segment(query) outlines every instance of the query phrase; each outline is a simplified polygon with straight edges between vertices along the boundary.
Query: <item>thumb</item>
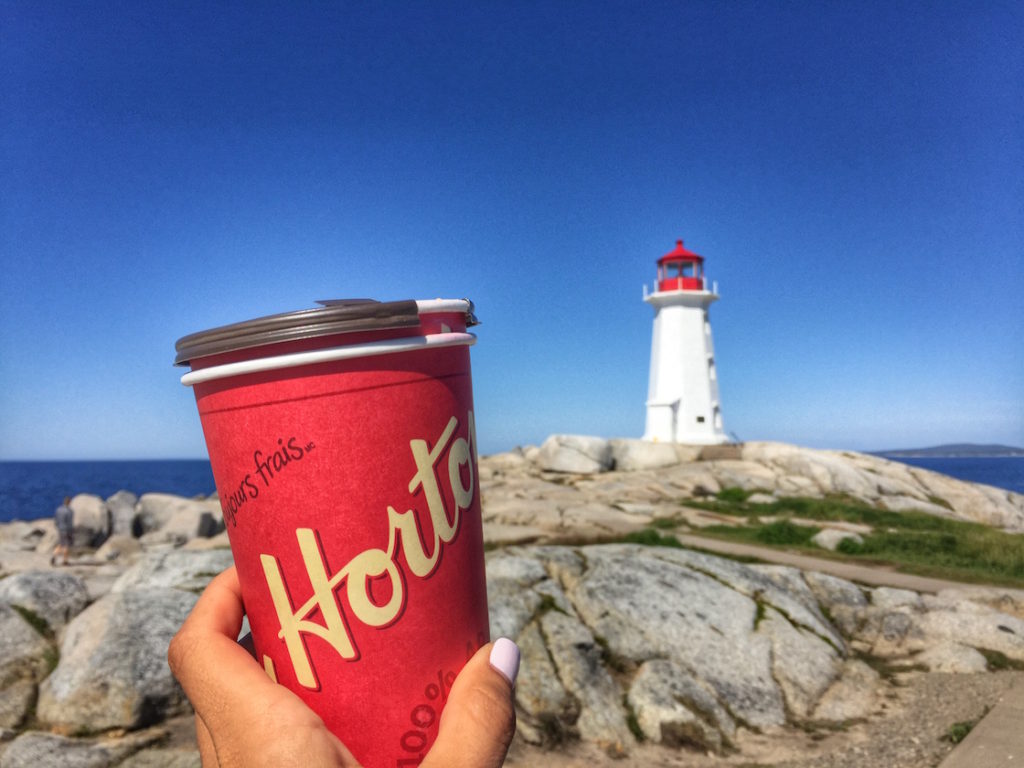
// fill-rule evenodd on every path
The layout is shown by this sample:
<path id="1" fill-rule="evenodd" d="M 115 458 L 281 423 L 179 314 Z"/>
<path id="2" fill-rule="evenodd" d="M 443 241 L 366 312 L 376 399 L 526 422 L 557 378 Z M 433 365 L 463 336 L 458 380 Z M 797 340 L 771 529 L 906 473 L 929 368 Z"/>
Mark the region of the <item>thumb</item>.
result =
<path id="1" fill-rule="evenodd" d="M 481 647 L 461 671 L 454 683 L 440 721 L 438 737 L 420 768 L 499 768 L 503 763 L 515 731 L 514 682 L 518 673 L 520 652 L 515 643 L 505 637 Z"/>

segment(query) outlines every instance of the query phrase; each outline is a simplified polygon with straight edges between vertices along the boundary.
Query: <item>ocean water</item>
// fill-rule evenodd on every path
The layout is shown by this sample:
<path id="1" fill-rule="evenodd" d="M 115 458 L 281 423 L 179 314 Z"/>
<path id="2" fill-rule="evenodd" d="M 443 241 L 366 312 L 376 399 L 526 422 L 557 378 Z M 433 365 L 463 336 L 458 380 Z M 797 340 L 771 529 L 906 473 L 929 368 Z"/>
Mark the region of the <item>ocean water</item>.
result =
<path id="1" fill-rule="evenodd" d="M 980 457 L 885 457 L 891 460 L 934 471 L 962 480 L 995 486 L 1024 494 L 1024 456 Z"/>
<path id="2" fill-rule="evenodd" d="M 46 462 L 32 461 L 0 462 L 0 523 L 14 519 L 29 520 L 51 517 L 65 496 L 88 493 L 107 498 L 120 490 L 127 490 L 139 495 L 149 492 L 165 492 L 187 497 L 212 494 L 216 491 L 209 460 L 148 460 L 144 461 L 60 461 Z"/>
<path id="3" fill-rule="evenodd" d="M 49 462 L 0 462 L 0 523 L 14 519 L 29 520 L 50 517 L 65 495 L 90 493 L 106 498 L 120 490 L 127 490 L 140 495 L 147 492 L 164 492 L 189 497 L 215 493 L 215 486 L 209 462 L 205 460 L 153 460 L 149 461 L 71 461 Z M 924 458 L 899 458 L 902 462 L 938 472 L 967 481 L 983 483 L 1015 491 L 1024 494 L 1024 457 L 928 457 Z"/>

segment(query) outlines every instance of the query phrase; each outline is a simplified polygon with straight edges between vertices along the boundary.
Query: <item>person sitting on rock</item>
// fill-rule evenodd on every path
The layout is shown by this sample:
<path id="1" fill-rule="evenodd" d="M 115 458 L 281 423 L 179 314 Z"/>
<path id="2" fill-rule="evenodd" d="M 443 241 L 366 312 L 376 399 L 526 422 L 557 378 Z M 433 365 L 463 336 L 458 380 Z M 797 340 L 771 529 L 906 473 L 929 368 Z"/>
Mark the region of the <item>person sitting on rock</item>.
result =
<path id="1" fill-rule="evenodd" d="M 72 541 L 73 521 L 73 513 L 70 506 L 71 502 L 70 497 L 65 497 L 63 503 L 55 510 L 55 521 L 58 537 L 58 542 L 51 558 L 51 565 L 56 565 L 59 556 L 63 565 L 68 565 L 69 552 Z"/>

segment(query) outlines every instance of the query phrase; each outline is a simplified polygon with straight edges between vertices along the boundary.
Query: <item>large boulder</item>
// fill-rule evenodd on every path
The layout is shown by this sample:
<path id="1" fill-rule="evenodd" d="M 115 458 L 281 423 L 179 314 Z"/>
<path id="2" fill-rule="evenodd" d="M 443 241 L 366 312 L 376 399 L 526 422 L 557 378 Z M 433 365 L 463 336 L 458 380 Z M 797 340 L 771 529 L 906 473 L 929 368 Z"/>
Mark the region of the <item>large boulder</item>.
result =
<path id="1" fill-rule="evenodd" d="M 599 437 L 572 435 L 552 435 L 544 442 L 535 458 L 536 465 L 543 470 L 555 472 L 581 474 L 591 474 L 609 470 L 612 465 L 612 451 L 609 441 Z"/>
<path id="2" fill-rule="evenodd" d="M 73 515 L 73 546 L 95 548 L 101 545 L 111 532 L 111 519 L 110 512 L 104 500 L 97 496 L 90 494 L 78 494 L 72 500 L 70 505 Z"/>
<path id="3" fill-rule="evenodd" d="M 21 725 L 29 715 L 36 696 L 36 683 L 48 673 L 57 651 L 18 611 L 5 603 L 0 602 L 0 728 L 15 728 Z"/>
<path id="4" fill-rule="evenodd" d="M 630 471 L 654 469 L 670 466 L 680 463 L 680 454 L 675 443 L 658 443 L 635 439 L 612 439 L 610 445 L 614 468 L 620 471 Z"/>
<path id="5" fill-rule="evenodd" d="M 135 534 L 138 515 L 137 507 L 138 498 L 135 494 L 125 490 L 120 490 L 106 500 L 106 504 L 110 512 L 111 520 L 111 535 L 131 536 Z"/>
<path id="6" fill-rule="evenodd" d="M 827 527 L 822 529 L 812 537 L 811 541 L 816 545 L 820 547 L 831 551 L 835 551 L 843 540 L 850 540 L 858 544 L 863 544 L 863 538 L 857 533 L 850 531 Z"/>
<path id="7" fill-rule="evenodd" d="M 0 581 L 0 602 L 18 606 L 43 620 L 51 631 L 58 631 L 86 607 L 90 598 L 85 583 L 80 577 L 68 572 L 36 570 L 14 574 Z"/>
<path id="8" fill-rule="evenodd" d="M 61 659 L 55 670 L 41 685 L 37 711 L 40 721 L 56 726 L 94 731 L 117 728 L 132 729 L 161 721 L 165 716 L 186 712 L 188 702 L 166 663 L 167 647 L 198 598 L 195 594 L 175 589 L 150 589 L 108 594 L 78 615 L 66 628 L 61 646 Z"/>
<path id="9" fill-rule="evenodd" d="M 728 749 L 739 726 L 764 730 L 803 720 L 863 710 L 874 701 L 874 684 L 848 708 L 834 702 L 844 674 L 854 674 L 860 683 L 871 682 L 858 667 L 849 667 L 845 641 L 821 611 L 816 594 L 798 570 L 779 566 L 748 565 L 689 550 L 616 544 L 578 547 L 515 547 L 487 554 L 492 633 L 515 637 L 523 649 L 522 676 L 516 692 L 524 740 L 546 745 L 574 736 L 599 745 L 612 754 L 631 751 L 635 731 L 651 741 L 670 745 L 691 744 L 713 752 Z M 847 582 L 816 582 L 820 591 L 861 611 L 872 609 L 863 594 Z"/>
<path id="10" fill-rule="evenodd" d="M 140 540 L 146 545 L 168 543 L 178 547 L 182 546 L 197 538 L 208 539 L 224 531 L 224 521 L 218 510 L 217 514 L 210 508 L 204 508 L 197 503 L 194 505 L 175 512 L 160 529 L 143 535 Z"/>
<path id="11" fill-rule="evenodd" d="M 137 505 L 138 515 L 135 525 L 134 532 L 138 537 L 167 529 L 163 537 L 150 537 L 151 542 L 168 541 L 179 544 L 195 536 L 213 536 L 224 528 L 223 514 L 219 500 L 215 498 L 202 500 L 190 499 L 166 493 L 146 493 L 141 496 Z"/>

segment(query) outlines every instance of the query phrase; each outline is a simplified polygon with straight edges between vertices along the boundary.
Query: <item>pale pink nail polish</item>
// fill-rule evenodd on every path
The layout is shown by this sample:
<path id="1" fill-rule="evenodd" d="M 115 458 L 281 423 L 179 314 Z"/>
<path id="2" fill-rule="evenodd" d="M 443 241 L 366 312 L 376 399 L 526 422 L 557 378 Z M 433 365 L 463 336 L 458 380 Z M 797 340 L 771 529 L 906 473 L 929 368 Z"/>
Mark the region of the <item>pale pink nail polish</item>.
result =
<path id="1" fill-rule="evenodd" d="M 505 677 L 510 684 L 514 684 L 519 671 L 520 659 L 520 651 L 518 647 L 512 640 L 502 637 L 495 641 L 489 656 L 489 664 Z"/>

